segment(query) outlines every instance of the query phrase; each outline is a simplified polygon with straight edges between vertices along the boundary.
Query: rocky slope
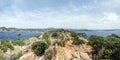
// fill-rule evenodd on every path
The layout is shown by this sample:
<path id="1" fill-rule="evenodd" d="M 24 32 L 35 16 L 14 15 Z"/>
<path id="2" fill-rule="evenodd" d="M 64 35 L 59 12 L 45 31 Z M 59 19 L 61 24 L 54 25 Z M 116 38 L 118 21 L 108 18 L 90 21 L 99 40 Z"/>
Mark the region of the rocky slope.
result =
<path id="1" fill-rule="evenodd" d="M 88 45 L 87 44 L 87 39 L 84 38 L 79 36 L 80 35 L 77 35 L 78 39 L 83 41 L 86 43 L 78 45 L 73 44 L 74 38 L 76 37 L 72 36 L 72 34 L 74 35 L 73 33 L 68 31 L 63 30 L 59 30 L 57 31 L 50 31 L 45 33 L 39 37 L 32 37 L 26 40 L 25 43 L 27 43 L 23 46 L 15 46 L 15 48 L 12 52 L 12 54 L 22 53 L 22 56 L 17 60 L 93 60 L 91 59 L 91 55 L 92 47 Z M 45 41 L 46 43 L 46 38 L 47 40 L 47 42 L 51 43 L 49 47 L 42 56 L 36 56 L 36 54 L 34 54 L 34 53 L 31 49 L 32 42 L 33 43 L 37 41 Z M 47 38 L 46 37 L 47 34 Z"/>
<path id="2" fill-rule="evenodd" d="M 66 32 L 62 31 L 63 32 L 57 32 L 59 36 L 57 38 L 53 37 L 51 37 L 51 36 L 53 32 L 49 33 L 47 34 L 49 34 L 49 38 L 48 38 L 51 43 L 53 44 L 55 40 L 61 40 L 59 41 L 63 40 L 67 40 L 67 41 L 64 47 L 62 47 L 58 45 L 57 44 L 53 46 L 53 45 L 50 46 L 46 51 L 46 52 L 50 50 L 51 48 L 52 50 L 55 49 L 56 50 L 55 55 L 51 56 L 49 56 L 49 55 L 45 53 L 44 55 L 40 56 L 36 56 L 31 50 L 30 46 L 31 46 L 32 43 L 36 41 L 43 40 L 44 40 L 43 37 L 43 35 L 38 38 L 33 37 L 35 38 L 29 38 L 31 39 L 27 40 L 26 44 L 27 44 L 28 47 L 29 45 L 29 48 L 26 48 L 28 51 L 24 54 L 23 55 L 19 60 L 93 60 L 89 57 L 92 55 L 87 53 L 91 53 L 92 49 L 92 47 L 88 45 L 87 44 L 87 40 L 81 37 L 79 37 L 79 39 L 84 41 L 86 43 L 84 44 L 79 45 L 75 45 L 71 42 L 73 42 L 73 37 L 72 37 L 70 32 Z M 52 52 L 51 55 L 53 54 Z M 25 50 L 24 48 L 23 50 Z"/>

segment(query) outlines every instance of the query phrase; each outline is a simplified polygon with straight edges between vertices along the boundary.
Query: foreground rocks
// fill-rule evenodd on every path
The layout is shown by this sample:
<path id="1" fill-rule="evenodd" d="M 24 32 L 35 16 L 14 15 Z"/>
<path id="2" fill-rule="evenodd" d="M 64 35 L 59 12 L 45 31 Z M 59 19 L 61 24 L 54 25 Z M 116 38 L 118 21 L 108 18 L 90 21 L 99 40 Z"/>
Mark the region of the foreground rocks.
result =
<path id="1" fill-rule="evenodd" d="M 93 60 L 91 59 L 90 58 L 87 53 L 79 52 L 74 52 L 72 55 L 72 56 L 71 60 Z"/>
<path id="2" fill-rule="evenodd" d="M 57 49 L 56 47 L 57 53 L 55 56 L 55 57 L 52 58 L 52 60 L 92 60 L 87 53 L 81 52 L 75 52 L 74 50 L 74 52 L 70 50 L 68 50 L 65 48 L 58 47 Z M 40 57 L 36 56 L 33 52 L 30 52 L 25 54 L 18 60 L 44 60 L 45 59 L 44 55 Z"/>

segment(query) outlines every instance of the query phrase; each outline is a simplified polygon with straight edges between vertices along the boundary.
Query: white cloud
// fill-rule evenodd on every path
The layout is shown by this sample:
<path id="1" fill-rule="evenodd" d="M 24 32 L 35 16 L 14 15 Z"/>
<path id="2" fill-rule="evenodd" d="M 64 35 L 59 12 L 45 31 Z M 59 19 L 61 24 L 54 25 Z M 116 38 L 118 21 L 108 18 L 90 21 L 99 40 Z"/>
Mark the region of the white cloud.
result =
<path id="1" fill-rule="evenodd" d="M 88 26 L 94 28 L 99 29 L 119 29 L 120 25 L 118 24 L 120 24 L 119 19 L 120 19 L 120 15 L 118 15 L 114 13 L 104 13 L 101 17 L 101 18 L 97 19 L 101 21 L 100 22 L 92 24 L 91 24 Z"/>
<path id="2" fill-rule="evenodd" d="M 50 27 L 65 28 L 69 28 L 86 29 L 84 28 L 89 29 L 114 29 L 114 28 L 116 29 L 120 27 L 119 23 L 120 25 L 119 18 L 120 20 L 120 15 L 116 13 L 116 10 L 118 10 L 118 5 L 120 5 L 119 2 L 120 4 L 119 0 L 114 0 L 114 1 L 112 0 L 102 1 L 98 4 L 97 5 L 98 1 L 99 0 L 94 0 L 93 3 L 95 4 L 87 5 L 83 5 L 81 6 L 75 5 L 71 3 L 71 4 L 64 7 L 61 7 L 61 9 L 56 10 L 49 8 L 47 8 L 40 10 L 39 9 L 31 11 L 27 10 L 29 11 L 23 11 L 23 10 L 19 8 L 17 3 L 19 2 L 23 2 L 23 0 L 21 1 L 14 1 L 14 3 L 8 8 L 5 9 L 7 10 L 4 10 L 3 14 L 0 15 L 0 26 L 14 27 L 25 28 L 45 28 Z M 113 4 L 114 2 L 114 6 Z M 99 11 L 100 9 L 100 13 Z M 109 10 L 111 11 L 108 11 Z M 95 11 L 97 12 L 94 12 Z"/>
<path id="3" fill-rule="evenodd" d="M 87 14 L 89 15 L 83 14 L 75 15 L 57 12 L 44 12 L 38 11 L 32 12 L 28 12 L 18 11 L 20 12 L 15 12 L 15 15 L 8 15 L 6 14 L 0 17 L 0 25 L 3 26 L 15 27 L 26 28 L 45 28 L 49 27 L 64 28 L 73 28 L 82 29 L 82 28 L 86 29 L 84 28 L 89 29 L 107 29 L 116 28 L 120 27 L 120 21 L 119 23 L 120 16 L 114 13 L 111 13 L 107 12 L 103 13 L 103 15 L 98 16 Z M 8 24 L 5 24 L 6 23 Z"/>

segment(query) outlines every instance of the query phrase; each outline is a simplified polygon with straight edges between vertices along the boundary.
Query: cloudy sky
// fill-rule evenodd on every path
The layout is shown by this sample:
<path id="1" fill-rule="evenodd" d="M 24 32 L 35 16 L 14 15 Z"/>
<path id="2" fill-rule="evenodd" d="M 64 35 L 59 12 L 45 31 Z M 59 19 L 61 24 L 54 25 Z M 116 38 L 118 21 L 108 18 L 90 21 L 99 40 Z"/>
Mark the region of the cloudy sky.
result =
<path id="1" fill-rule="evenodd" d="M 7 27 L 27 28 L 52 28 L 50 27 L 59 28 L 65 28 L 82 29 L 120 29 L 120 0 L 0 0 L 0 27 L 4 26 Z"/>

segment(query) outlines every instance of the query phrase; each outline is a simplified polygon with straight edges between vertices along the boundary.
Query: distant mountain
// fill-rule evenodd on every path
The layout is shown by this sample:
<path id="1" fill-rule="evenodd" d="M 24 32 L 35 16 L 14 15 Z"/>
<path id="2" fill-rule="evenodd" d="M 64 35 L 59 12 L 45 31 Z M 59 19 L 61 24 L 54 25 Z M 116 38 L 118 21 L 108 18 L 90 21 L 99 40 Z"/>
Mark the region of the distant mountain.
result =
<path id="1" fill-rule="evenodd" d="M 28 28 L 24 29 L 20 28 L 15 28 L 11 27 L 13 28 L 0 27 L 0 32 L 42 32 L 52 30 L 62 29 L 60 28 L 41 28 L 43 29 L 37 28 L 39 29 L 35 28 L 37 29 L 32 28 L 26 29 Z M 84 29 L 67 29 L 65 30 L 76 31 L 94 31 L 96 30 Z M 111 31 L 116 30 L 114 31 L 119 30 L 120 30 L 120 29 L 107 29 L 104 31 Z M 99 31 L 98 29 L 97 31 Z M 103 31 L 103 30 L 102 29 L 102 31 Z"/>

